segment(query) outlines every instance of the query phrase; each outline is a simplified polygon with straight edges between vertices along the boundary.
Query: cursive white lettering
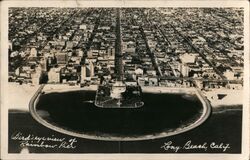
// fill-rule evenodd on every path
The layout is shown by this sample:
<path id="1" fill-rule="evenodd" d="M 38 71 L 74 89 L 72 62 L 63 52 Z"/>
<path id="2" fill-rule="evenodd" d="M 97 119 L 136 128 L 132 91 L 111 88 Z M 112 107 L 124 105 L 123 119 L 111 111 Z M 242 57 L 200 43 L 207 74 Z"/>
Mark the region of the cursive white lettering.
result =
<path id="1" fill-rule="evenodd" d="M 206 151 L 207 149 L 207 143 L 205 142 L 202 144 L 192 144 L 192 141 L 190 140 L 188 141 L 187 141 L 183 147 L 183 148 L 187 150 L 194 149 L 202 149 Z"/>
<path id="2" fill-rule="evenodd" d="M 76 138 L 72 138 L 74 139 L 71 139 L 67 142 L 65 142 L 65 141 L 60 144 L 59 147 L 60 148 L 62 148 L 73 149 L 77 147 L 73 144 L 77 142 Z"/>
<path id="3" fill-rule="evenodd" d="M 26 135 L 20 132 L 15 132 L 15 133 L 11 135 L 11 139 L 17 141 L 19 141 L 21 147 L 30 147 L 47 148 L 59 148 L 72 149 L 76 148 L 76 144 L 77 142 L 76 138 L 72 138 L 68 139 L 64 138 L 58 138 L 53 135 L 46 137 L 47 136 L 42 136 L 42 137 L 31 134 L 26 134 Z"/>
<path id="4" fill-rule="evenodd" d="M 176 146 L 172 145 L 172 141 L 167 141 L 169 142 L 165 142 L 163 146 L 160 147 L 163 148 L 165 151 L 170 150 L 174 150 L 172 151 L 177 152 L 182 148 L 180 146 Z"/>
<path id="5" fill-rule="evenodd" d="M 29 141 L 22 141 L 20 144 L 21 147 L 31 147 L 46 148 L 54 148 L 58 145 L 55 144 L 55 145 L 44 144 L 46 143 L 44 141 L 41 141 L 41 143 L 29 143 Z"/>
<path id="6" fill-rule="evenodd" d="M 213 141 L 210 145 L 210 148 L 215 149 L 222 149 L 224 153 L 227 149 L 230 149 L 230 145 L 228 144 L 221 143 L 217 144 L 214 142 Z"/>

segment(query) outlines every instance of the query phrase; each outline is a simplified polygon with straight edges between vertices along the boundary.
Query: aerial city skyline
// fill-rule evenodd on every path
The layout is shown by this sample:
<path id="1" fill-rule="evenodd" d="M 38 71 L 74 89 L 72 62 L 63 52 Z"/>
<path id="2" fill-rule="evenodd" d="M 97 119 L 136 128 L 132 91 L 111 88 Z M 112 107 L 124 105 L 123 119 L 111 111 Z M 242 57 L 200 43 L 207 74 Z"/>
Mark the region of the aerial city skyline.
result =
<path id="1" fill-rule="evenodd" d="M 102 83 L 113 82 L 116 77 L 115 57 L 117 36 L 121 36 L 120 40 L 122 63 L 116 66 L 120 66 L 123 73 L 125 83 L 133 85 L 137 83 L 141 86 L 193 87 L 194 86 L 202 89 L 209 88 L 217 88 L 224 87 L 232 89 L 241 89 L 243 84 L 243 10 L 239 8 L 232 9 L 222 8 L 126 8 L 120 9 L 120 25 L 117 27 L 116 12 L 116 8 L 84 8 L 80 9 L 64 8 L 9 8 L 9 81 L 15 81 L 21 83 L 30 83 L 34 84 L 45 83 L 68 83 L 72 85 L 78 84 L 85 85 L 94 84 L 98 85 Z M 115 31 L 120 27 L 120 34 Z"/>

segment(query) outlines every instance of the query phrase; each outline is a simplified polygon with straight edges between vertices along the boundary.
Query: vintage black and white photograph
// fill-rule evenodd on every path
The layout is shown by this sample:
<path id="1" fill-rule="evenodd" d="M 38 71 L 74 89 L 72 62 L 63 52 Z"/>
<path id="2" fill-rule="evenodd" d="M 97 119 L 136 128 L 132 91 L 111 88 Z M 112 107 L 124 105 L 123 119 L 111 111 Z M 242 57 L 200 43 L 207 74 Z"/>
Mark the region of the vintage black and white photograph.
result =
<path id="1" fill-rule="evenodd" d="M 243 121 L 245 61 L 245 46 L 244 27 L 245 7 L 169 7 L 164 5 L 155 7 L 122 7 L 17 7 L 8 7 L 8 45 L 6 53 L 8 61 L 8 90 L 6 90 L 8 97 L 8 116 L 7 153 L 11 154 L 78 153 L 114 153 L 143 154 L 147 153 L 168 155 L 181 153 L 218 154 L 226 154 L 235 155 L 243 153 Z"/>

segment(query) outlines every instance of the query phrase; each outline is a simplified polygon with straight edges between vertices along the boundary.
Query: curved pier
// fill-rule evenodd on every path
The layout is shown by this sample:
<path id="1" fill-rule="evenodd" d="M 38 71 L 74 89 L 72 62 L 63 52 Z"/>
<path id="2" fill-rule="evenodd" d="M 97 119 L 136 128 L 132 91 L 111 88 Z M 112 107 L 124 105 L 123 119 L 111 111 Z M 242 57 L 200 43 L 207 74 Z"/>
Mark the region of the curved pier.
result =
<path id="1" fill-rule="evenodd" d="M 116 141 L 129 141 L 142 140 L 146 140 L 160 138 L 176 135 L 190 130 L 195 128 L 202 124 L 209 116 L 211 112 L 211 106 L 207 99 L 203 96 L 200 90 L 196 89 L 192 90 L 193 94 L 194 92 L 198 98 L 201 102 L 203 107 L 203 111 L 201 116 L 194 122 L 190 125 L 182 128 L 177 128 L 176 130 L 172 131 L 167 131 L 155 134 L 149 134 L 135 137 L 107 136 L 103 135 L 99 135 L 80 133 L 75 132 L 64 129 L 57 126 L 55 126 L 46 121 L 41 117 L 40 117 L 36 111 L 36 105 L 42 92 L 44 85 L 41 85 L 37 91 L 31 99 L 29 105 L 30 112 L 33 118 L 43 125 L 51 129 L 62 133 L 81 138 L 91 139 L 95 140 Z"/>

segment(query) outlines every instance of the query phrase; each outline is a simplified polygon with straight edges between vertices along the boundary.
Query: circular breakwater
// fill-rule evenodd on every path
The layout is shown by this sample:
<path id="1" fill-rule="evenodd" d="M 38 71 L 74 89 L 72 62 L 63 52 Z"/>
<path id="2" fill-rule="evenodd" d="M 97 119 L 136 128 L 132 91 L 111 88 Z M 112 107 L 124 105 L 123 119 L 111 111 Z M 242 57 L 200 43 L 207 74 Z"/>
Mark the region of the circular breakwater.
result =
<path id="1" fill-rule="evenodd" d="M 64 92 L 53 92 L 41 95 L 43 86 L 41 86 L 31 100 L 29 105 L 31 115 L 40 123 L 49 128 L 65 134 L 83 138 L 99 140 L 125 141 L 142 140 L 152 139 L 165 137 L 183 133 L 196 127 L 203 123 L 208 117 L 211 111 L 211 108 L 209 103 L 198 90 L 192 89 L 187 90 L 183 89 L 178 90 L 165 88 L 158 91 L 155 90 L 155 93 L 148 91 L 143 92 L 143 96 L 144 106 L 140 108 L 99 108 L 94 105 L 95 91 L 88 91 L 84 90 Z"/>

